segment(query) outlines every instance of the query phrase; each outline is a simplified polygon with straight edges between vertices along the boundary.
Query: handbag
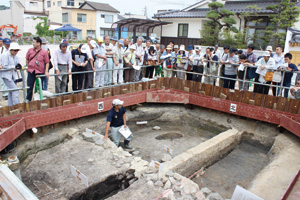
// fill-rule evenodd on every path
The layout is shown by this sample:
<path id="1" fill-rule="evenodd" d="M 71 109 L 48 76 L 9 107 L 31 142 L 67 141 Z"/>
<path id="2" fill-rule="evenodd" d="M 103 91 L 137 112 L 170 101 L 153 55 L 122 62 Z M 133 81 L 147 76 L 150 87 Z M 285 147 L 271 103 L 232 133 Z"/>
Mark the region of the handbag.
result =
<path id="1" fill-rule="evenodd" d="M 272 82 L 273 80 L 273 82 L 277 82 L 277 83 L 281 82 L 282 78 L 281 73 L 280 71 L 275 71 L 273 74 Z"/>
<path id="2" fill-rule="evenodd" d="M 192 65 L 188 65 L 187 70 L 188 71 L 190 72 L 192 68 Z"/>
<path id="3" fill-rule="evenodd" d="M 264 75 L 264 79 L 268 82 L 272 81 L 273 77 L 273 72 L 266 72 L 265 77 Z"/>

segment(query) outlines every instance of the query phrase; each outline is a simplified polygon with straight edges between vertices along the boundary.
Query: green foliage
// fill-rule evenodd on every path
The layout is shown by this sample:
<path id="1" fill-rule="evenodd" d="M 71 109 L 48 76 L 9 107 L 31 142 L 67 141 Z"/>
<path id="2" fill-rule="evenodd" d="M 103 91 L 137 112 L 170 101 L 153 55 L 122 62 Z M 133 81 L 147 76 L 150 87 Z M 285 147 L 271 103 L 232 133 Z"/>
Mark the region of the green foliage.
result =
<path id="1" fill-rule="evenodd" d="M 300 14 L 299 9 L 296 5 L 296 3 L 289 0 L 273 0 L 279 3 L 275 5 L 270 5 L 266 7 L 266 9 L 272 11 L 273 13 L 268 16 L 274 27 L 273 31 L 270 29 L 265 32 L 267 32 L 265 36 L 264 41 L 270 43 L 273 39 L 274 43 L 273 46 L 282 45 L 284 44 L 285 40 L 286 34 L 282 32 L 280 32 L 280 29 L 286 30 L 289 27 L 293 27 L 294 23 L 298 21 L 299 15 Z"/>
<path id="2" fill-rule="evenodd" d="M 224 4 L 217 2 L 213 2 L 208 4 L 209 8 L 213 9 L 211 10 L 216 10 L 220 8 L 224 8 Z"/>
<path id="3" fill-rule="evenodd" d="M 219 35 L 221 31 L 227 30 L 229 33 L 233 31 L 234 32 L 238 32 L 238 30 L 232 25 L 236 24 L 236 20 L 231 17 L 235 15 L 235 13 L 234 12 L 224 9 L 224 4 L 218 2 L 208 3 L 210 10 L 206 15 L 206 18 L 210 19 L 211 21 L 204 26 L 204 30 L 201 33 L 204 42 L 209 45 L 213 45 L 215 43 L 219 41 Z"/>
<path id="4" fill-rule="evenodd" d="M 47 17 L 41 17 L 40 19 L 44 20 L 43 21 L 43 22 L 38 23 L 35 28 L 36 28 L 37 31 L 37 35 L 42 37 L 46 36 L 50 36 L 53 37 L 55 35 L 63 36 L 63 38 L 67 36 L 70 33 L 65 31 L 64 32 L 58 31 L 52 31 L 54 30 L 49 31 L 49 26 L 47 24 Z"/>
<path id="5" fill-rule="evenodd" d="M 215 44 L 218 39 L 219 31 L 216 36 L 215 32 L 216 30 L 216 25 L 211 21 L 205 22 L 203 30 L 200 31 L 202 36 L 201 43 L 202 45 L 211 46 Z"/>

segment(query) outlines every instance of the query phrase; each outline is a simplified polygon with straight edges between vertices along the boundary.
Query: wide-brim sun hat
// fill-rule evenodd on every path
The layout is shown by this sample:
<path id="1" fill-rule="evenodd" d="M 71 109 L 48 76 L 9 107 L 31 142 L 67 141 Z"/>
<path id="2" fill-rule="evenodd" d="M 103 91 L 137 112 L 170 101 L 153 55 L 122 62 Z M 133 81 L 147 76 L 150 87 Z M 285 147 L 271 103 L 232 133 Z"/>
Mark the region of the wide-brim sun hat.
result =
<path id="1" fill-rule="evenodd" d="M 136 46 L 135 45 L 131 45 L 130 48 L 131 49 L 132 49 L 136 50 Z"/>
<path id="2" fill-rule="evenodd" d="M 266 56 L 270 57 L 270 52 L 269 51 L 265 51 L 262 56 Z"/>
<path id="3" fill-rule="evenodd" d="M 9 44 L 11 45 L 10 46 L 9 50 L 21 50 L 21 49 L 18 43 L 14 42 L 13 42 Z"/>
<path id="4" fill-rule="evenodd" d="M 172 46 L 168 45 L 166 49 L 167 50 L 173 50 Z"/>

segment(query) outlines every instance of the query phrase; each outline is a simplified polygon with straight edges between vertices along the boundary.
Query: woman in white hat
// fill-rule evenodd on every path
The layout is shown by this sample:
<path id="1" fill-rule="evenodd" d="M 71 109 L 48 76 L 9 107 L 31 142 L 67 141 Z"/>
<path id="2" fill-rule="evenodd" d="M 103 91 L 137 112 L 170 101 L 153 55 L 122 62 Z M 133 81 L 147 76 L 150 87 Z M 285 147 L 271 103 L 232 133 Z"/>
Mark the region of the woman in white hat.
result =
<path id="1" fill-rule="evenodd" d="M 1 76 L 4 82 L 7 87 L 7 89 L 16 89 L 18 88 L 15 81 L 16 79 L 16 73 L 14 69 L 20 69 L 23 67 L 18 63 L 20 63 L 19 58 L 16 54 L 21 50 L 18 44 L 19 43 L 11 43 L 10 46 L 9 51 L 2 55 L 1 57 L 1 61 L 0 65 L 1 65 L 3 69 L 12 69 L 9 71 L 4 71 L 0 73 Z M 15 105 L 20 103 L 19 98 L 19 92 L 20 91 L 17 90 L 13 91 L 9 91 L 8 96 L 8 106 L 10 106 Z"/>
<path id="2" fill-rule="evenodd" d="M 170 78 L 172 74 L 171 72 L 173 72 L 170 70 L 174 69 L 175 63 L 175 56 L 174 52 L 171 51 L 173 50 L 172 46 L 168 45 L 165 52 L 164 52 L 160 58 L 162 60 L 164 60 L 163 65 L 163 67 L 164 77 L 168 77 Z"/>
<path id="3" fill-rule="evenodd" d="M 177 69 L 180 70 L 182 70 L 182 73 L 181 71 L 177 71 L 176 76 L 181 79 L 184 79 L 185 77 L 185 72 L 183 72 L 184 70 L 185 62 L 182 60 L 186 59 L 185 49 L 183 45 L 181 45 L 177 55 L 176 56 Z"/>
<path id="4" fill-rule="evenodd" d="M 133 82 L 134 69 L 132 68 L 135 64 L 136 66 L 136 55 L 135 51 L 136 49 L 136 45 L 132 45 L 131 44 L 130 49 L 129 53 L 128 51 L 125 52 L 124 63 L 124 68 L 129 68 L 131 69 L 126 69 L 124 70 L 125 76 L 125 81 L 126 83 L 131 82 Z"/>
<path id="5" fill-rule="evenodd" d="M 271 56 L 269 51 L 265 51 L 263 54 L 263 58 L 260 58 L 255 64 L 257 67 L 256 73 L 259 75 L 258 80 L 259 83 L 270 84 L 271 84 L 272 78 L 269 80 L 268 81 L 267 72 L 272 72 L 275 66 L 275 61 Z M 268 94 L 270 86 L 260 85 L 256 84 L 255 83 L 254 92 L 262 94 Z"/>

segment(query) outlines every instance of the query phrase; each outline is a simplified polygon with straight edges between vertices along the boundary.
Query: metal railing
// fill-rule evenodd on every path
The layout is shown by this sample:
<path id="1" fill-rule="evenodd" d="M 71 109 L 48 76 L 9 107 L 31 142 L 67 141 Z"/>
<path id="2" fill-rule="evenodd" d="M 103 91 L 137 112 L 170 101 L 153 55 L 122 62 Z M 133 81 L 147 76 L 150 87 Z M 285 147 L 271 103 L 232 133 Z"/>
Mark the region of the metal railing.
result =
<path id="1" fill-rule="evenodd" d="M 220 75 L 220 70 L 221 66 L 220 62 L 216 61 L 205 61 L 216 64 L 216 70 L 213 74 L 206 71 L 208 70 L 203 70 L 203 73 L 193 72 L 188 71 L 174 68 L 160 68 L 167 71 L 176 72 L 180 72 L 185 74 L 185 81 L 187 78 L 187 74 L 199 75 L 205 77 L 210 77 L 221 80 L 221 79 L 225 80 L 242 81 L 244 89 L 245 83 L 251 83 L 259 85 L 270 86 L 274 87 L 279 88 L 279 92 L 276 91 L 277 94 L 283 95 L 282 90 L 291 88 L 283 86 L 284 78 L 286 73 L 295 73 L 299 74 L 300 72 L 296 71 L 288 71 L 282 70 L 282 76 L 280 84 L 278 85 L 267 84 L 267 83 L 254 82 L 250 80 L 246 77 L 247 73 L 246 73 L 248 68 L 258 68 L 255 66 L 245 66 L 244 71 L 244 75 L 243 79 L 225 77 Z M 123 71 L 131 69 L 134 69 L 134 67 L 124 67 L 126 68 L 108 69 L 98 69 L 94 71 L 89 71 L 71 72 L 71 75 L 78 74 L 84 74 L 98 72 L 105 72 L 112 71 L 112 81 L 108 83 L 102 87 L 95 87 L 91 88 L 59 93 L 53 93 L 53 96 L 57 96 L 62 95 L 79 93 L 79 92 L 95 90 L 102 88 L 108 88 L 120 85 L 126 85 L 131 84 L 134 82 L 118 84 L 114 84 L 113 76 L 113 72 L 122 70 Z M 0 92 L 9 92 L 13 91 L 22 90 L 24 99 L 23 102 L 26 102 L 26 96 L 28 87 L 26 85 L 24 73 L 25 69 L 20 69 L 22 76 L 22 86 L 15 89 L 0 90 Z M 155 71 L 159 65 L 146 65 L 141 67 L 140 71 L 141 69 L 149 67 L 155 67 Z M 11 71 L 16 69 L 0 69 L 0 73 L 6 71 Z M 37 78 L 41 78 L 46 77 L 46 75 L 36 75 Z M 143 79 L 135 82 L 136 83 L 141 83 L 147 80 Z M 48 76 L 53 77 L 58 76 L 58 74 L 51 74 Z M 69 75 L 68 73 L 60 73 L 60 76 Z M 238 64 L 232 64 L 230 65 L 238 66 Z M 153 77 L 154 75 L 156 73 L 153 73 Z M 224 86 L 218 85 L 222 87 Z"/>

